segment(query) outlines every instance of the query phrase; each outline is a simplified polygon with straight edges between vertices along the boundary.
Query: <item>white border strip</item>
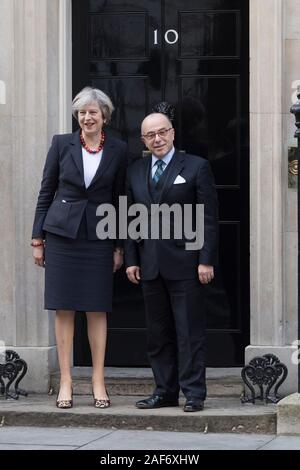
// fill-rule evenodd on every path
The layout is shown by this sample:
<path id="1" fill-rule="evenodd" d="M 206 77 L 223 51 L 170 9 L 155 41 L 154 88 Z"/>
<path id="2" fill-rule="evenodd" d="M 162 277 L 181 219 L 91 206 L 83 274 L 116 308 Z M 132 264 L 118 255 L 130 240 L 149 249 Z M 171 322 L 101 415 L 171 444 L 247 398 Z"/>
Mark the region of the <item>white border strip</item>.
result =
<path id="1" fill-rule="evenodd" d="M 72 117 L 71 113 L 72 91 L 72 4 L 71 0 L 60 0 L 59 3 L 59 129 L 60 133 L 72 132 Z"/>

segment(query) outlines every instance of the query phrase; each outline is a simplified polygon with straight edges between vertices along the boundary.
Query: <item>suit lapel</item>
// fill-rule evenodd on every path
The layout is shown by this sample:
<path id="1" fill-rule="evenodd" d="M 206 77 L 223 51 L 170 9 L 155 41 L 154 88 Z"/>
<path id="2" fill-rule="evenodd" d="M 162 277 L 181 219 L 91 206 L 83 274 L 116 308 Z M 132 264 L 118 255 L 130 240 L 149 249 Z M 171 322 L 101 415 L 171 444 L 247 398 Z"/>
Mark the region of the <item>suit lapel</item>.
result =
<path id="1" fill-rule="evenodd" d="M 165 196 L 172 186 L 176 178 L 184 167 L 184 162 L 185 158 L 184 155 L 182 155 L 177 151 L 176 150 L 171 161 L 169 164 L 170 166 L 169 171 L 165 180 L 164 183 L 161 193 L 159 201 L 159 203 L 164 200 Z"/>
<path id="2" fill-rule="evenodd" d="M 142 167 L 142 175 L 141 180 L 143 183 L 143 187 L 145 191 L 150 204 L 152 203 L 152 199 L 151 194 L 149 188 L 149 177 L 151 169 L 152 156 L 150 155 L 144 159 Z"/>
<path id="3" fill-rule="evenodd" d="M 82 149 L 80 139 L 80 132 L 79 130 L 72 134 L 72 138 L 70 142 L 71 152 L 74 162 L 80 173 L 83 181 L 84 183 L 84 173 L 83 166 L 82 153 Z"/>

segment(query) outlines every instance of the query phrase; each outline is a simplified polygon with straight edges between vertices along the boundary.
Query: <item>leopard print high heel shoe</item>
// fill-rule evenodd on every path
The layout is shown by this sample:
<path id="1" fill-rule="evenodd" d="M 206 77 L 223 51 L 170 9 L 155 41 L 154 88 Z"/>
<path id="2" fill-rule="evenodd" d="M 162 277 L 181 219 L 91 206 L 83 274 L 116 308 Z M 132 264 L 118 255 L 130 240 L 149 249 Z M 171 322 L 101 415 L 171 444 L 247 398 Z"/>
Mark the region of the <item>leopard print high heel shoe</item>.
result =
<path id="1" fill-rule="evenodd" d="M 62 409 L 69 409 L 73 407 L 73 387 L 71 390 L 71 399 L 63 400 L 58 400 L 59 392 L 58 390 L 56 402 L 56 407 Z"/>
<path id="2" fill-rule="evenodd" d="M 108 394 L 106 390 L 106 393 L 108 397 L 107 399 L 103 399 L 95 398 L 94 394 L 93 392 L 94 406 L 96 408 L 107 408 L 111 406 L 111 402 Z"/>

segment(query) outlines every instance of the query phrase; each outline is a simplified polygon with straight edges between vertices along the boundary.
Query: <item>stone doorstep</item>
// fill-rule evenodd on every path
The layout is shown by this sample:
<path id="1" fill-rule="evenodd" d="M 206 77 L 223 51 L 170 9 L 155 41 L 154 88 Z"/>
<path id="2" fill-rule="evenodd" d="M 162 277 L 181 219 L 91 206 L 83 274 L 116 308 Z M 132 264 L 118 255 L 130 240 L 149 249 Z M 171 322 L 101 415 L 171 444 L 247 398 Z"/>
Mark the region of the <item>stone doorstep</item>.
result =
<path id="1" fill-rule="evenodd" d="M 0 399 L 0 421 L 3 425 L 42 426 L 50 427 L 63 426 L 101 427 L 113 429 L 132 429 L 188 432 L 239 433 L 272 434 L 276 433 L 277 419 L 275 405 L 248 404 L 242 405 L 240 401 L 240 396 L 243 388 L 240 376 L 240 369 L 207 369 L 208 398 L 205 403 L 205 411 L 194 413 L 184 413 L 182 409 L 184 398 L 180 398 L 180 407 L 164 408 L 153 410 L 139 410 L 134 405 L 136 400 L 152 393 L 154 384 L 151 370 L 147 368 L 106 368 L 105 373 L 107 386 L 112 402 L 112 407 L 102 410 L 97 410 L 92 406 L 91 385 L 91 367 L 73 367 L 74 408 L 67 410 L 58 410 L 55 406 L 55 398 L 59 383 L 59 373 L 54 373 L 51 377 L 51 388 L 52 396 L 31 394 L 27 397 L 20 397 L 19 401 Z"/>
<path id="2" fill-rule="evenodd" d="M 277 407 L 277 433 L 283 435 L 295 435 L 300 436 L 300 393 L 297 392 L 283 398 L 278 404 Z"/>
<path id="3" fill-rule="evenodd" d="M 91 395 L 74 397 L 74 407 L 69 410 L 60 410 L 55 407 L 55 396 L 31 394 L 27 397 L 22 397 L 17 401 L 0 399 L 0 425 L 18 426 L 42 426 L 47 427 L 68 426 L 101 427 L 113 429 L 124 429 L 166 431 L 213 433 L 241 433 L 272 434 L 276 433 L 276 407 L 272 405 L 242 405 L 237 397 L 212 398 L 206 399 L 204 411 L 195 413 L 184 413 L 182 407 L 184 400 L 180 400 L 180 407 L 164 408 L 152 410 L 139 410 L 134 405 L 137 397 L 119 396 L 112 397 L 112 407 L 101 410 L 93 408 Z"/>
<path id="4" fill-rule="evenodd" d="M 148 368 L 106 368 L 105 372 L 107 389 L 111 395 L 132 395 L 136 396 L 145 395 L 151 395 L 154 388 L 154 383 L 151 370 Z M 240 375 L 240 368 L 233 369 L 208 369 L 207 374 L 207 393 L 209 397 L 221 397 L 225 396 L 232 397 L 240 397 L 243 390 L 243 384 Z M 92 369 L 89 367 L 73 367 L 73 390 L 75 395 L 87 395 L 91 393 L 91 379 Z M 50 381 L 50 386 L 54 392 L 58 390 L 59 384 L 59 373 L 52 373 Z"/>

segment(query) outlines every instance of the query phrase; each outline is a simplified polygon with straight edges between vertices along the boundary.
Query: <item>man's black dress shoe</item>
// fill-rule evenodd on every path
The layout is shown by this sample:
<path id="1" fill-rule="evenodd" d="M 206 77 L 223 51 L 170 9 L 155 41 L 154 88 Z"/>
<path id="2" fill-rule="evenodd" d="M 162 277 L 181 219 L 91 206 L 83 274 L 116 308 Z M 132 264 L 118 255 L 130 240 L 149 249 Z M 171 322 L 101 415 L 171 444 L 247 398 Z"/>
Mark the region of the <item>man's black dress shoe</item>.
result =
<path id="1" fill-rule="evenodd" d="M 191 412 L 202 411 L 204 408 L 204 401 L 200 399 L 195 398 L 191 398 L 186 400 L 183 410 L 186 412 Z"/>
<path id="2" fill-rule="evenodd" d="M 152 396 L 146 399 L 136 402 L 136 407 L 142 409 L 149 409 L 165 407 L 169 407 L 178 406 L 178 399 L 171 399 L 171 400 L 163 396 L 159 395 L 152 395 Z"/>

